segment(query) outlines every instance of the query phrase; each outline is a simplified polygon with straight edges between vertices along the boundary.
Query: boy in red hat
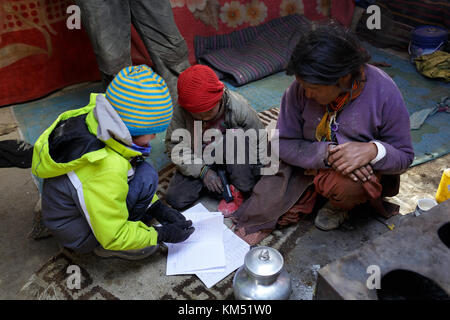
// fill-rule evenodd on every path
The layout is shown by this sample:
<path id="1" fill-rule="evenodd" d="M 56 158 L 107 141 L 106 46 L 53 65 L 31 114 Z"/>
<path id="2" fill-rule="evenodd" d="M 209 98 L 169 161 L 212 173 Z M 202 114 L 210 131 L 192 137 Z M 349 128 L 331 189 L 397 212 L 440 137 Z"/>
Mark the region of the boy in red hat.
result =
<path id="1" fill-rule="evenodd" d="M 178 93 L 178 105 L 174 109 L 173 119 L 166 133 L 166 150 L 171 160 L 177 165 L 177 172 L 170 182 L 166 196 L 166 200 L 173 208 L 180 210 L 193 204 L 204 192 L 221 197 L 224 187 L 218 175 L 218 169 L 222 163 L 229 183 L 245 195 L 249 195 L 260 176 L 261 164 L 248 161 L 249 144 L 247 140 L 246 147 L 245 164 L 237 164 L 236 156 L 242 156 L 235 152 L 233 161 L 226 160 L 226 147 L 223 151 L 223 162 L 208 164 L 203 157 L 194 152 L 196 142 L 198 138 L 195 129 L 200 127 L 201 120 L 201 138 L 207 129 L 217 129 L 222 135 L 224 147 L 226 145 L 225 140 L 226 130 L 241 129 L 245 132 L 254 129 L 257 135 L 261 132 L 263 135 L 259 138 L 267 139 L 263 125 L 255 111 L 244 97 L 237 93 L 229 90 L 218 78 L 212 69 L 204 65 L 196 65 L 187 69 L 179 76 L 177 85 Z M 180 141 L 177 129 L 183 129 L 191 138 Z M 203 152 L 209 141 L 202 141 L 201 151 Z M 176 152 L 181 149 L 189 152 Z M 261 148 L 259 142 L 257 147 Z"/>

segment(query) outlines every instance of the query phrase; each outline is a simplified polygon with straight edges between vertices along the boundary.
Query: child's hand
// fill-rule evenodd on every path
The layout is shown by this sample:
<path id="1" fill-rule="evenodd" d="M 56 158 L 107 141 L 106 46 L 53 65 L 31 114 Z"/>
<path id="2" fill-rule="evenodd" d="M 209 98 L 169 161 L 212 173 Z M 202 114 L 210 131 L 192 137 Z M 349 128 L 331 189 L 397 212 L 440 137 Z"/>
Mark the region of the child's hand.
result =
<path id="1" fill-rule="evenodd" d="M 161 227 L 154 227 L 158 234 L 157 241 L 160 242 L 173 243 L 177 243 L 185 241 L 196 229 L 192 227 L 192 223 L 191 219 L 186 221 L 177 221 L 177 222 L 164 225 Z"/>
<path id="2" fill-rule="evenodd" d="M 186 221 L 186 220 L 185 216 L 178 211 L 172 208 L 167 206 L 164 204 L 159 200 L 152 204 L 152 205 L 147 212 L 151 217 L 156 219 L 163 225 L 170 223 L 173 223 L 179 221 Z"/>
<path id="3" fill-rule="evenodd" d="M 222 193 L 224 189 L 221 181 L 219 177 L 215 171 L 211 169 L 208 169 L 208 170 L 203 178 L 203 183 L 207 188 L 209 191 L 218 193 Z"/>

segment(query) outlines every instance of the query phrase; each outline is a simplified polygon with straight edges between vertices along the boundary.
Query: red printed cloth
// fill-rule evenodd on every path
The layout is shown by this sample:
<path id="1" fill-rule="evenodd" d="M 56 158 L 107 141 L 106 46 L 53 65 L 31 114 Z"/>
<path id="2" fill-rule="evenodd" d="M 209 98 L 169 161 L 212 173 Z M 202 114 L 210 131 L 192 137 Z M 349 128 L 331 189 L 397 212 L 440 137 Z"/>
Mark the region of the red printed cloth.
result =
<path id="1" fill-rule="evenodd" d="M 224 34 L 249 27 L 259 25 L 267 22 L 273 19 L 297 13 L 303 15 L 308 19 L 313 21 L 324 20 L 332 18 L 346 26 L 350 26 L 355 5 L 353 0 L 170 0 L 178 28 L 185 39 L 189 49 L 189 59 L 191 64 L 195 63 L 194 46 L 194 36 L 200 36 L 205 37 L 220 34 Z"/>
<path id="2" fill-rule="evenodd" d="M 0 0 L 0 106 L 23 102 L 41 97 L 53 91 L 66 86 L 82 82 L 100 80 L 100 75 L 95 58 L 88 37 L 84 31 L 75 29 L 69 30 L 66 24 L 67 18 L 71 15 L 66 13 L 67 7 L 73 4 L 70 0 Z"/>
<path id="3" fill-rule="evenodd" d="M 66 24 L 67 18 L 71 15 L 66 13 L 67 7 L 73 4 L 71 0 L 0 0 L 0 106 L 23 102 L 41 97 L 53 91 L 76 83 L 99 80 L 100 74 L 88 37 L 83 30 L 69 30 Z M 189 48 L 189 59 L 192 65 L 195 61 L 193 42 L 195 35 L 204 36 L 223 34 L 264 23 L 270 20 L 295 13 L 303 14 L 310 20 L 323 20 L 331 17 L 347 26 L 351 23 L 354 6 L 354 0 L 170 0 L 177 25 Z M 134 64 L 151 63 L 147 52 L 136 32 L 132 29 L 132 59 Z"/>

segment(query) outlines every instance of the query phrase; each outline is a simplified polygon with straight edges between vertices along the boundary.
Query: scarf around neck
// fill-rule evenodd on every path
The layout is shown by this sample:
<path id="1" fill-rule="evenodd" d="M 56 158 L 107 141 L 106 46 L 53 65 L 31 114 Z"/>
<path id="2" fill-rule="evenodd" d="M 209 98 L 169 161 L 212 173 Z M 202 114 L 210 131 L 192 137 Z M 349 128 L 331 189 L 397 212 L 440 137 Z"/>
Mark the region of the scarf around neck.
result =
<path id="1" fill-rule="evenodd" d="M 315 135 L 317 141 L 332 141 L 332 132 L 336 132 L 338 129 L 338 124 L 336 121 L 337 114 L 350 102 L 354 100 L 359 96 L 362 91 L 364 87 L 364 81 L 357 80 L 353 82 L 351 91 L 340 95 L 333 101 L 325 106 L 326 111 L 320 122 L 317 127 Z M 364 70 L 361 77 L 364 79 Z"/>

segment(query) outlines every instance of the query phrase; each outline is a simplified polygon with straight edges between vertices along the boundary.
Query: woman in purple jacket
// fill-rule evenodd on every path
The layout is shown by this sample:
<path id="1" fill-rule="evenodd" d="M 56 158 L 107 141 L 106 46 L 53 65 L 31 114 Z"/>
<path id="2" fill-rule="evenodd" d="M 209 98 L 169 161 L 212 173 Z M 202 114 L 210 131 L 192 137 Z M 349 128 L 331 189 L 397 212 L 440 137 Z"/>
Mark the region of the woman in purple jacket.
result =
<path id="1" fill-rule="evenodd" d="M 318 212 L 315 223 L 318 228 L 325 230 L 336 229 L 347 217 L 348 211 L 358 204 L 368 202 L 378 210 L 383 210 L 380 197 L 397 195 L 399 187 L 399 175 L 408 169 L 414 158 L 410 132 L 409 115 L 401 94 L 395 83 L 385 72 L 367 63 L 370 58 L 367 52 L 363 49 L 354 35 L 340 27 L 328 25 L 320 27 L 304 36 L 294 50 L 287 68 L 287 73 L 295 76 L 295 80 L 283 95 L 277 126 L 279 130 L 279 155 L 281 162 L 280 170 L 276 175 L 263 177 L 255 187 L 253 195 L 234 215 L 238 227 L 246 230 L 241 235 L 274 228 L 277 222 L 281 225 L 298 221 L 301 214 L 312 213 L 318 194 L 328 200 Z M 280 200 L 270 200 L 263 194 L 270 189 L 271 199 L 279 192 Z"/>

